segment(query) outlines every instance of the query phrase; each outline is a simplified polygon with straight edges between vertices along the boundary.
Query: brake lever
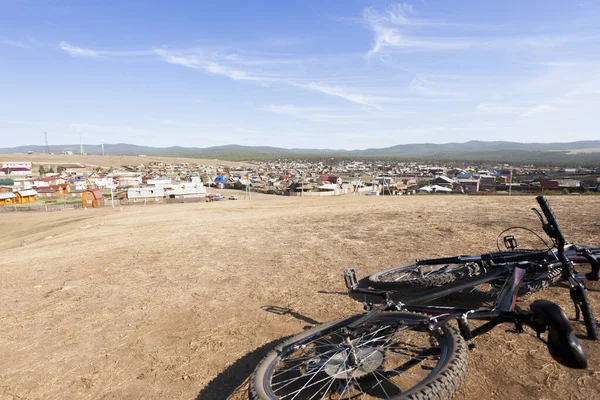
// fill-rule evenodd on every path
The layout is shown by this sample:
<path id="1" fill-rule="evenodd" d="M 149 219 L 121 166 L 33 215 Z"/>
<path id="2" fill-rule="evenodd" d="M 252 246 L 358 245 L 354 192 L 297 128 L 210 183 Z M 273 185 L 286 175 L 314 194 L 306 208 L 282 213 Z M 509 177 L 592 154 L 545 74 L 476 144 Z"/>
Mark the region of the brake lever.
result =
<path id="1" fill-rule="evenodd" d="M 532 212 L 533 210 L 535 214 L 536 214 L 540 221 L 543 227 L 544 225 L 545 227 L 546 223 L 542 215 L 539 210 L 535 208 L 531 208 Z"/>

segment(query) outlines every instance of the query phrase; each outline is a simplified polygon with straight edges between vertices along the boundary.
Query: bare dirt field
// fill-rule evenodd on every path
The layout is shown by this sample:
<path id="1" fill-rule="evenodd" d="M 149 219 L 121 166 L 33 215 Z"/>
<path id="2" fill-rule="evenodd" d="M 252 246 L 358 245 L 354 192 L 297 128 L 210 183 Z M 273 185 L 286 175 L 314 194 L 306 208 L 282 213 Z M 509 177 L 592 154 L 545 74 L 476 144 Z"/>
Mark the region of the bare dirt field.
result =
<path id="1" fill-rule="evenodd" d="M 118 167 L 124 165 L 132 165 L 147 164 L 151 162 L 180 163 L 187 163 L 201 165 L 207 165 L 236 167 L 244 163 L 238 162 L 210 159 L 167 157 L 147 156 L 143 157 L 135 156 L 110 156 L 88 155 L 79 155 L 47 154 L 38 153 L 34 154 L 0 154 L 0 161 L 12 161 L 17 162 L 22 161 L 26 162 L 28 161 L 34 164 L 55 165 L 74 163 L 82 164 L 87 166 Z"/>
<path id="2" fill-rule="evenodd" d="M 343 267 L 355 267 L 361 277 L 416 258 L 474 253 L 494 250 L 496 236 L 503 228 L 517 224 L 538 229 L 539 222 L 529 209 L 535 205 L 534 197 L 447 196 L 287 198 L 255 195 L 252 199 L 209 203 L 156 205 L 34 213 L 0 213 L 0 399 L 207 399 L 246 398 L 246 380 L 259 361 L 282 338 L 301 332 L 304 327 L 362 311 L 362 305 L 346 296 L 342 278 Z M 470 374 L 457 399 L 600 399 L 600 343 L 581 340 L 589 362 L 588 370 L 570 370 L 555 363 L 531 331 L 519 335 L 505 331 L 513 327 L 506 325 L 476 339 L 477 348 L 470 352 Z M 600 196 L 558 196 L 549 198 L 569 240 L 600 244 Z M 523 308 L 534 298 L 548 298 L 559 303 L 571 318 L 575 314 L 565 287 L 556 287 L 524 299 Z M 600 312 L 600 285 L 593 283 L 589 295 L 594 306 Z M 584 334 L 584 326 L 576 324 L 577 333 Z"/>

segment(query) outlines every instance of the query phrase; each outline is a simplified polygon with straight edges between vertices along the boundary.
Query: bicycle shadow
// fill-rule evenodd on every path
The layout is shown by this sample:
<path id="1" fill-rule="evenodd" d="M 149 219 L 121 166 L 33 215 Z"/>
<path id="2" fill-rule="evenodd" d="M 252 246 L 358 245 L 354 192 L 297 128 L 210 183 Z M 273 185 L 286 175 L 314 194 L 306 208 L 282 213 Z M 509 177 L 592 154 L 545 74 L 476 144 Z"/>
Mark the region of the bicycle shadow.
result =
<path id="1" fill-rule="evenodd" d="M 250 376 L 259 363 L 268 353 L 293 336 L 293 334 L 282 338 L 276 339 L 253 350 L 237 360 L 209 382 L 200 392 L 196 397 L 196 400 L 225 400 L 234 395 L 238 398 L 247 398 L 248 385 Z M 305 331 L 320 322 L 297 312 L 290 308 L 268 305 L 260 307 L 265 311 L 279 315 L 288 315 L 311 325 L 304 327 Z"/>
<path id="2" fill-rule="evenodd" d="M 262 310 L 267 312 L 279 315 L 289 315 L 299 320 L 306 322 L 310 324 L 315 325 L 321 323 L 311 318 L 297 312 L 290 308 L 277 306 L 268 305 L 260 307 Z"/>
<path id="3" fill-rule="evenodd" d="M 209 382 L 199 393 L 196 397 L 196 400 L 225 400 L 235 394 L 242 398 L 248 397 L 246 393 L 248 389 L 247 381 L 252 372 L 263 358 L 272 350 L 292 336 L 276 339 L 257 348 L 237 360 Z"/>

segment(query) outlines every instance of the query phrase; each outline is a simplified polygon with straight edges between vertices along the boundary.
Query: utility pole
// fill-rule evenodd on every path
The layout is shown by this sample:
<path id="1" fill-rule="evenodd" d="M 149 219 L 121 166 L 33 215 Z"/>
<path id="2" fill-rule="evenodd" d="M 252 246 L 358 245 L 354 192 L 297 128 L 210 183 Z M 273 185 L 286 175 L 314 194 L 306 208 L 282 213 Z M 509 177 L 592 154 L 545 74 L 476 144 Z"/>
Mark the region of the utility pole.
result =
<path id="1" fill-rule="evenodd" d="M 104 144 L 105 143 L 101 142 L 101 155 L 103 156 L 105 155 L 104 148 Z"/>
<path id="2" fill-rule="evenodd" d="M 80 154 L 83 155 L 84 153 L 83 143 L 82 140 L 82 136 L 81 132 L 79 132 L 80 140 Z"/>
<path id="3" fill-rule="evenodd" d="M 45 152 L 48 154 L 50 154 L 50 152 L 48 140 L 47 134 L 48 133 L 44 132 L 45 138 Z"/>
<path id="4" fill-rule="evenodd" d="M 251 200 L 250 190 L 250 186 L 251 182 L 250 179 L 250 175 L 248 172 L 247 177 L 247 182 L 246 189 L 248 196 L 248 200 Z"/>
<path id="5" fill-rule="evenodd" d="M 513 171 L 511 167 L 510 171 L 510 175 L 509 190 L 509 196 L 511 196 L 512 189 L 512 185 Z"/>

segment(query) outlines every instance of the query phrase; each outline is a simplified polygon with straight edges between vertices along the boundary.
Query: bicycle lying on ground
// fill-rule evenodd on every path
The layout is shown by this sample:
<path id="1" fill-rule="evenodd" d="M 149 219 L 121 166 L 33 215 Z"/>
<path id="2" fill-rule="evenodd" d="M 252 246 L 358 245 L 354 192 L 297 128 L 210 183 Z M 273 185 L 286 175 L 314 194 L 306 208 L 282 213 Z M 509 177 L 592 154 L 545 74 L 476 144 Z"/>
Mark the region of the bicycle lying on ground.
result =
<path id="1" fill-rule="evenodd" d="M 378 296 L 384 301 L 378 306 L 366 305 L 369 312 L 317 326 L 291 339 L 267 355 L 255 370 L 251 379 L 249 393 L 251 399 L 269 400 L 280 399 L 449 399 L 458 391 L 467 374 L 468 362 L 466 341 L 491 330 L 502 323 L 513 323 L 517 332 L 523 332 L 525 325 L 534 330 L 538 338 L 547 345 L 550 354 L 558 363 L 571 368 L 587 368 L 587 361 L 580 344 L 564 311 L 555 303 L 545 300 L 531 302 L 529 311 L 519 309 L 515 305 L 519 289 L 528 274 L 539 274 L 560 267 L 561 275 L 570 283 L 572 299 L 583 312 L 589 337 L 597 337 L 596 323 L 582 284 L 575 275 L 572 262 L 565 250 L 566 242 L 554 215 L 545 199 L 540 196 L 537 200 L 547 221 L 543 221 L 545 230 L 556 243 L 554 257 L 527 259 L 533 252 L 522 254 L 504 254 L 502 263 L 497 257 L 492 265 L 489 257 L 482 257 L 494 267 L 471 277 L 464 277 L 451 284 L 431 287 L 428 292 L 412 298 L 410 304 L 392 300 L 394 291 L 360 288 L 354 269 L 347 269 L 344 273 L 347 288 L 352 292 Z M 427 301 L 485 282 L 491 282 L 500 279 L 505 281 L 492 308 L 469 308 L 423 305 Z M 469 325 L 469 320 L 486 321 L 473 329 Z M 458 330 L 449 324 L 456 320 Z"/>

